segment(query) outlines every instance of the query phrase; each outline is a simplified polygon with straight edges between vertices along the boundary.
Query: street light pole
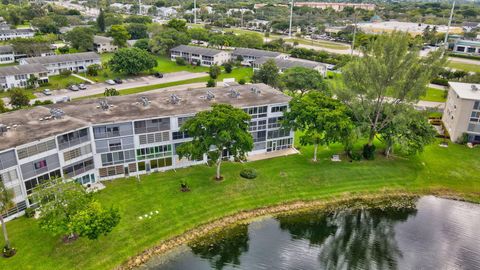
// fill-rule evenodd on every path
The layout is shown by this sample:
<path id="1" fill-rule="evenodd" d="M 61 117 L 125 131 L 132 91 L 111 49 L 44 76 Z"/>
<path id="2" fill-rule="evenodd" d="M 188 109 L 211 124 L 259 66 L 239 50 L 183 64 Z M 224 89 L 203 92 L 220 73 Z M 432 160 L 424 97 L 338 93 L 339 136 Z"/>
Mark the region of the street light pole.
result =
<path id="1" fill-rule="evenodd" d="M 356 34 L 357 26 L 357 20 L 356 11 L 354 8 L 354 28 L 352 41 L 351 48 L 351 55 L 353 55 L 355 43 Z"/>
<path id="2" fill-rule="evenodd" d="M 287 36 L 291 37 L 292 33 L 292 28 L 293 12 L 294 0 L 291 0 L 290 14 L 289 29 L 289 35 Z"/>
<path id="3" fill-rule="evenodd" d="M 197 10 L 196 5 L 196 0 L 194 0 L 194 24 L 196 24 L 197 20 L 197 12 L 196 14 Z"/>
<path id="4" fill-rule="evenodd" d="M 444 42 L 445 50 L 446 52 L 448 49 L 448 37 L 451 24 L 453 17 L 454 10 L 455 6 L 455 0 L 453 2 L 451 11 L 448 24 L 447 26 L 447 30 L 445 36 Z"/>

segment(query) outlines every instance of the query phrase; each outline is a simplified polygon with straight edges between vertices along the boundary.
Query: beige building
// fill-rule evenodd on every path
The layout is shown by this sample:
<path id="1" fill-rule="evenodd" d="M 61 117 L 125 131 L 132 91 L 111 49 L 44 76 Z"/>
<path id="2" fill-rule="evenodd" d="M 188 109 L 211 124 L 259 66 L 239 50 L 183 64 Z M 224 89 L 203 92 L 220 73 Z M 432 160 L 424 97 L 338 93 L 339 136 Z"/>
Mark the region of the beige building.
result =
<path id="1" fill-rule="evenodd" d="M 454 82 L 449 82 L 450 87 L 446 104 L 442 120 L 446 128 L 450 135 L 451 140 L 455 142 L 462 138 L 464 133 L 468 134 L 468 141 L 476 143 L 480 143 L 480 84 L 474 84 Z"/>
<path id="2" fill-rule="evenodd" d="M 177 58 L 180 57 L 184 58 L 187 62 L 191 64 L 195 64 L 200 63 L 201 66 L 221 65 L 229 61 L 230 61 L 230 53 L 224 51 L 213 49 L 194 46 L 180 45 L 175 47 L 170 50 L 171 58 L 172 61 L 176 61 Z"/>
<path id="3" fill-rule="evenodd" d="M 298 2 L 293 4 L 298 7 L 307 7 L 323 9 L 331 8 L 337 12 L 342 11 L 347 7 L 351 7 L 355 9 L 374 10 L 375 10 L 375 4 L 363 3 L 341 3 L 321 2 Z"/>
<path id="4" fill-rule="evenodd" d="M 113 44 L 113 39 L 109 37 L 99 36 L 95 35 L 97 36 L 94 36 L 94 50 L 99 53 L 109 52 L 113 52 L 117 50 L 118 48 L 119 47 Z"/>

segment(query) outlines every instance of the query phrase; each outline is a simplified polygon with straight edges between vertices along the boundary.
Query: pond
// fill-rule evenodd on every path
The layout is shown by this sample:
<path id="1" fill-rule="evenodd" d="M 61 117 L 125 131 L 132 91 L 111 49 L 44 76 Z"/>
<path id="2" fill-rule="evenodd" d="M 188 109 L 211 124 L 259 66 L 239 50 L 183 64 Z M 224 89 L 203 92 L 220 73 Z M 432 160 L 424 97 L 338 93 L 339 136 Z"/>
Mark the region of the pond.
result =
<path id="1" fill-rule="evenodd" d="M 247 224 L 241 224 L 210 235 L 170 253 L 153 259 L 142 268 L 167 270 L 246 269 L 250 270 L 263 269 L 442 269 L 480 269 L 480 205 L 428 196 L 419 199 L 413 208 L 398 208 L 358 210 L 343 210 L 326 213 L 318 211 L 264 218 Z"/>

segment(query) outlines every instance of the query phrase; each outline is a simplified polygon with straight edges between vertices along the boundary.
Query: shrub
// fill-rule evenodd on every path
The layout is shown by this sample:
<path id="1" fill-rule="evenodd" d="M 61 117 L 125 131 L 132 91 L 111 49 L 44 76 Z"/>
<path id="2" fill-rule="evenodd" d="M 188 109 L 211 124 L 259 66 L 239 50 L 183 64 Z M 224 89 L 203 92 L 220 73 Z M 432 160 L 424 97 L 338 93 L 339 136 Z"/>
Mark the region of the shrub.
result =
<path id="1" fill-rule="evenodd" d="M 39 101 L 41 100 L 36 100 L 33 105 L 33 106 L 48 105 L 53 104 L 53 101 L 49 100 Z"/>
<path id="2" fill-rule="evenodd" d="M 242 79 L 240 79 L 238 83 L 241 85 L 243 85 L 247 82 L 246 81 L 243 77 Z"/>
<path id="3" fill-rule="evenodd" d="M 92 65 L 91 65 L 87 67 L 87 72 L 86 70 L 87 75 L 92 76 L 97 76 L 99 71 L 100 69 L 101 71 L 101 66 L 98 64 L 94 64 Z"/>
<path id="4" fill-rule="evenodd" d="M 437 78 L 439 77 L 435 78 L 430 82 L 433 84 L 441 85 L 444 86 L 448 86 L 448 80 L 443 78 Z"/>
<path id="5" fill-rule="evenodd" d="M 217 79 L 220 74 L 221 74 L 221 70 L 219 66 L 215 65 L 211 65 L 213 66 L 210 66 L 209 72 L 210 78 L 215 79 Z"/>
<path id="6" fill-rule="evenodd" d="M 229 74 L 230 73 L 231 73 L 233 68 L 232 64 L 228 62 L 229 63 L 226 63 L 224 64 L 225 72 Z"/>
<path id="7" fill-rule="evenodd" d="M 349 153 L 349 157 L 354 161 L 360 161 L 362 159 L 362 155 L 360 153 L 356 152 L 353 152 L 353 151 Z"/>
<path id="8" fill-rule="evenodd" d="M 72 71 L 68 70 L 65 69 L 65 70 L 60 71 L 60 75 L 66 77 L 70 76 L 72 73 Z"/>
<path id="9" fill-rule="evenodd" d="M 255 169 L 251 168 L 245 168 L 240 172 L 240 176 L 246 179 L 255 179 L 257 176 L 257 171 Z"/>
<path id="10" fill-rule="evenodd" d="M 369 160 L 373 160 L 375 157 L 375 152 L 376 146 L 372 144 L 370 147 L 368 144 L 365 144 L 363 148 L 363 152 L 362 154 L 365 159 Z"/>
<path id="11" fill-rule="evenodd" d="M 58 48 L 58 50 L 61 54 L 65 54 L 69 52 L 70 50 L 69 46 L 65 46 Z"/>
<path id="12" fill-rule="evenodd" d="M 35 209 L 31 207 L 27 208 L 25 210 L 25 216 L 26 218 L 30 218 L 34 217 L 35 213 Z"/>
<path id="13" fill-rule="evenodd" d="M 216 85 L 216 81 L 213 79 L 209 79 L 206 86 L 209 87 L 215 87 Z"/>
<path id="14" fill-rule="evenodd" d="M 469 135 L 467 133 L 463 133 L 457 140 L 457 143 L 464 145 L 465 145 L 469 142 L 468 138 L 469 140 Z"/>
<path id="15" fill-rule="evenodd" d="M 13 248 L 8 248 L 6 245 L 3 249 L 3 256 L 7 258 L 14 256 L 16 253 L 16 249 L 12 247 Z"/>
<path id="16" fill-rule="evenodd" d="M 185 59 L 181 57 L 177 57 L 176 60 L 175 59 L 177 65 L 184 66 L 187 64 Z"/>

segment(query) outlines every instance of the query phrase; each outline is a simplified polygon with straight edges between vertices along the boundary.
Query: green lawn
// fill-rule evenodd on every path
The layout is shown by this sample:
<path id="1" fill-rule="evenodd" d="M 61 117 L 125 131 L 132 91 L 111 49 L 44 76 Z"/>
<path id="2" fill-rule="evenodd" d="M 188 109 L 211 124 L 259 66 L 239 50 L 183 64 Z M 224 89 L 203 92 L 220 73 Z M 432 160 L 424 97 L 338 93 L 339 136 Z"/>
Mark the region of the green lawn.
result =
<path id="1" fill-rule="evenodd" d="M 420 99 L 424 101 L 443 102 L 447 101 L 446 100 L 446 95 L 445 97 L 446 92 L 447 91 L 443 90 L 432 88 L 428 87 L 430 88 L 427 88 L 427 92 L 425 96 L 421 97 Z"/>
<path id="2" fill-rule="evenodd" d="M 348 50 L 350 47 L 348 45 L 340 43 L 327 41 L 317 40 L 309 40 L 301 38 L 292 38 L 288 39 L 285 39 L 285 41 L 290 42 L 298 42 L 299 44 L 315 46 L 328 48 L 331 49 L 344 50 Z"/>
<path id="3" fill-rule="evenodd" d="M 205 223 L 240 211 L 292 201 L 343 198 L 356 195 L 380 193 L 385 194 L 395 191 L 410 191 L 425 194 L 441 192 L 446 193 L 451 192 L 480 203 L 480 178 L 478 171 L 480 164 L 480 148 L 469 149 L 464 146 L 450 144 L 449 148 L 442 148 L 435 144 L 426 148 L 420 156 L 404 159 L 390 160 L 379 156 L 375 161 L 347 162 L 332 163 L 328 158 L 333 154 L 342 152 L 340 145 L 321 149 L 318 163 L 311 162 L 313 147 L 301 147 L 302 154 L 242 164 L 236 163 L 224 163 L 222 173 L 225 178 L 223 182 L 213 182 L 214 169 L 203 165 L 161 173 L 156 173 L 143 177 L 138 181 L 134 178 L 114 180 L 106 183 L 107 188 L 96 195 L 103 204 L 119 206 L 122 216 L 120 224 L 108 235 L 94 241 L 82 239 L 70 244 L 63 244 L 58 236 L 53 236 L 39 229 L 36 221 L 22 217 L 7 224 L 11 241 L 18 249 L 17 255 L 8 259 L 0 258 L 0 269 L 111 269 L 125 261 L 130 257 L 169 238 Z M 258 169 L 259 175 L 255 180 L 246 180 L 239 177 L 239 172 L 244 167 L 252 167 Z M 179 188 L 181 181 L 187 181 L 191 189 L 189 193 L 180 193 Z M 139 220 L 138 217 L 156 210 L 160 213 L 146 220 Z"/>
<path id="4" fill-rule="evenodd" d="M 454 69 L 463 70 L 469 72 L 480 72 L 480 65 L 474 64 L 465 63 L 461 62 L 450 61 L 446 66 Z"/>

